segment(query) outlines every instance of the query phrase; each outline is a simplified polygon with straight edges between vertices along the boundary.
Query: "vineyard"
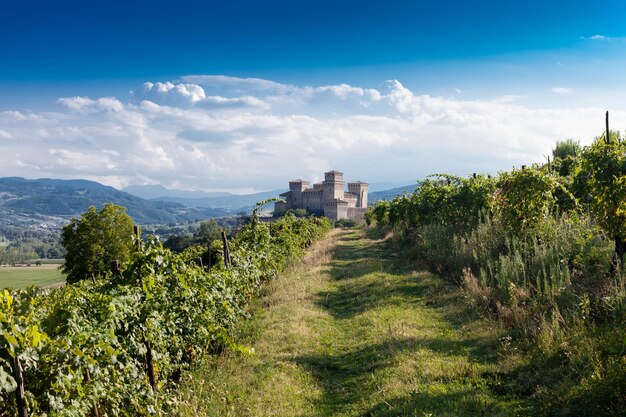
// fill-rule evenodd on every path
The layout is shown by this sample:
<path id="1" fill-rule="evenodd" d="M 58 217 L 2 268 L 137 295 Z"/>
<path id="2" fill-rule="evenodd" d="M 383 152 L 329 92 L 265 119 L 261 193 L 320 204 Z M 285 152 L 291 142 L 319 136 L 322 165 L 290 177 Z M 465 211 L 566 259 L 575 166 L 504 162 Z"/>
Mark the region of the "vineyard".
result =
<path id="1" fill-rule="evenodd" d="M 511 331 L 511 342 L 527 354 L 528 364 L 513 376 L 516 394 L 532 397 L 536 403 L 535 415 L 622 415 L 626 409 L 626 284 L 623 269 L 626 235 L 626 142 L 617 134 L 608 130 L 588 147 L 582 148 L 573 140 L 558 143 L 547 163 L 502 172 L 495 177 L 475 174 L 468 178 L 445 175 L 435 175 L 425 180 L 415 192 L 387 202 L 380 202 L 368 213 L 368 222 L 385 231 L 391 231 L 409 250 L 410 258 L 455 284 L 461 284 L 469 300 L 487 316 L 496 318 Z"/>
<path id="2" fill-rule="evenodd" d="M 327 219 L 286 216 L 272 223 L 261 222 L 256 211 L 231 241 L 225 233 L 174 254 L 153 236 L 143 240 L 122 208 L 110 205 L 98 213 L 94 207 L 64 228 L 67 286 L 51 289 L 4 290 L 0 296 L 0 416 L 230 415 L 258 417 L 264 415 L 367 416 L 462 415 L 621 416 L 626 408 L 626 284 L 623 264 L 626 250 L 626 141 L 607 128 L 607 133 L 585 148 L 572 140 L 557 143 L 547 163 L 521 167 L 494 176 L 475 174 L 465 178 L 444 174 L 430 176 L 412 193 L 375 204 L 367 213 L 368 230 L 335 231 L 313 249 L 313 257 L 274 280 L 286 267 L 303 257 L 307 248 L 332 228 Z M 120 226 L 103 233 L 103 218 Z M 102 256 L 120 248 L 115 259 Z"/>
<path id="3" fill-rule="evenodd" d="M 93 416 L 145 415 L 153 414 L 170 415 L 173 411 L 172 393 L 181 377 L 203 354 L 220 352 L 225 349 L 246 352 L 232 337 L 232 329 L 247 316 L 246 307 L 257 293 L 261 285 L 303 255 L 305 248 L 330 229 L 330 223 L 323 219 L 297 219 L 290 215 L 270 225 L 257 221 L 256 212 L 250 222 L 241 229 L 234 240 L 199 250 L 175 254 L 164 248 L 158 240 L 150 237 L 145 242 L 133 235 L 135 249 L 127 262 L 113 264 L 110 273 L 93 280 L 85 280 L 56 289 L 5 290 L 0 296 L 0 415 Z"/>

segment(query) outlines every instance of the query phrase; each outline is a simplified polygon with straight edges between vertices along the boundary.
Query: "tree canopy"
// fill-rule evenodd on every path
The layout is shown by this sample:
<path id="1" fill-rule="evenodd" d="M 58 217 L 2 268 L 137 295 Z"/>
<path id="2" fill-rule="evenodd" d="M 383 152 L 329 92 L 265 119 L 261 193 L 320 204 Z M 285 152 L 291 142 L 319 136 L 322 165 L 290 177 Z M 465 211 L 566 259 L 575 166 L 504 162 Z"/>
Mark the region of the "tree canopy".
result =
<path id="1" fill-rule="evenodd" d="M 65 263 L 62 268 L 62 272 L 67 274 L 67 283 L 73 283 L 88 278 L 93 279 L 103 276 L 110 270 L 111 261 L 116 260 L 123 262 L 128 261 L 133 245 L 133 221 L 126 213 L 126 208 L 108 203 L 99 211 L 93 206 L 84 213 L 80 219 L 74 218 L 63 228 L 61 241 L 66 251 Z"/>

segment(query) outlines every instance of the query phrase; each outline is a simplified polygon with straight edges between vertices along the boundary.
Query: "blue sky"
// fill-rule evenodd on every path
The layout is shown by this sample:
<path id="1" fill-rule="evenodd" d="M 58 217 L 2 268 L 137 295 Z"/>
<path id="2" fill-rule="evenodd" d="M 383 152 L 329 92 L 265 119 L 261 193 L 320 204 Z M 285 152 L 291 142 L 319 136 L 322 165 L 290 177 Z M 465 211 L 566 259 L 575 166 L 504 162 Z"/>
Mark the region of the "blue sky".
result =
<path id="1" fill-rule="evenodd" d="M 191 188 L 246 190 L 274 188 L 283 177 L 311 175 L 327 166 L 372 176 L 371 181 L 407 181 L 434 171 L 493 171 L 540 158 L 561 135 L 572 135 L 588 141 L 604 108 L 615 112 L 616 127 L 623 128 L 626 53 L 626 5 L 621 1 L 292 1 L 167 2 L 163 1 L 24 1 L 5 1 L 0 10 L 0 112 L 0 146 L 13 153 L 0 170 L 0 175 L 87 177 L 118 186 L 144 182 Z M 375 159 L 355 145 L 339 147 L 360 157 L 348 159 L 325 157 L 325 137 L 303 138 L 291 116 L 308 117 L 341 131 L 362 117 L 381 117 L 381 124 L 367 129 L 387 133 L 395 122 L 394 139 L 374 141 L 389 161 L 379 173 L 363 168 Z M 511 117 L 512 130 L 501 152 L 473 163 L 447 151 L 428 144 L 478 138 L 493 120 L 482 111 L 501 112 L 502 117 Z M 108 155 L 143 151 L 155 153 L 154 165 L 165 152 L 161 173 L 121 166 L 123 162 L 80 164 L 81 158 L 104 161 Z M 226 118 L 233 121 L 262 115 L 276 125 L 274 132 L 231 129 L 216 152 L 216 126 L 207 121 Z M 205 174 L 185 171 L 187 154 L 202 154 L 206 165 L 225 164 L 227 152 L 249 153 L 238 162 L 257 166 L 234 179 L 235 167 L 216 167 Z M 260 175 L 262 164 L 286 160 L 291 155 L 280 153 L 290 142 L 295 148 L 314 143 L 306 159 L 296 158 L 278 175 Z M 145 101 L 168 109 L 172 124 L 156 128 Z M 191 117 L 199 125 L 190 127 L 208 139 L 189 141 L 177 126 Z M 186 87 L 145 88 L 145 83 L 196 84 L 203 96 L 189 95 Z M 557 119 L 554 128 L 523 119 L 543 110 Z M 126 133 L 135 146 L 127 149 L 106 133 L 106 126 Z M 346 89 L 323 89 L 343 85 L 363 90 L 362 101 L 348 102 Z M 48 164 L 28 157 L 28 146 L 49 151 Z M 251 78 L 276 82 L 271 91 L 242 80 Z M 413 103 L 393 101 L 404 89 L 410 91 Z M 120 103 L 112 117 L 110 102 L 97 102 L 101 98 L 113 98 Z M 227 76 L 193 82 L 189 75 Z M 525 152 L 518 138 L 534 136 Z M 150 138 L 154 130 L 171 132 L 169 137 Z M 129 123 L 131 118 L 142 119 L 144 131 Z M 587 129 L 571 122 L 571 116 L 589 123 Z M 285 106 L 285 100 L 296 97 L 301 106 Z M 8 117 L 16 112 L 25 117 L 17 124 Z M 459 125 L 459 120 L 483 120 L 475 125 Z M 191 102 L 173 99 L 181 90 Z M 378 105 L 383 102 L 394 108 L 395 114 Z M 389 87 L 387 80 L 398 80 L 400 86 Z M 372 89 L 382 94 L 381 98 L 366 91 Z M 352 128 L 354 136 L 363 125 Z M 433 125 L 419 125 L 426 119 Z"/>

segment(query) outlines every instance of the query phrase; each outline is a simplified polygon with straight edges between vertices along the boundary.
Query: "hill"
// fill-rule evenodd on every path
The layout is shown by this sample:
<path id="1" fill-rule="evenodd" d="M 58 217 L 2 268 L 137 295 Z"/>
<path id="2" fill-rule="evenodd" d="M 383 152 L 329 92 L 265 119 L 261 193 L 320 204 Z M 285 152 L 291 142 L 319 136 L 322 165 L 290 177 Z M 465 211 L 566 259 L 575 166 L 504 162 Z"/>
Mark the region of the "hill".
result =
<path id="1" fill-rule="evenodd" d="M 252 194 L 242 195 L 227 193 L 209 193 L 201 191 L 189 191 L 170 189 L 160 186 L 151 186 L 133 186 L 123 189 L 132 194 L 155 201 L 174 203 L 178 203 L 187 207 L 206 208 L 220 208 L 235 211 L 249 211 L 259 201 L 278 196 L 287 189 L 280 189 Z M 415 184 L 377 191 L 369 192 L 369 203 L 371 204 L 381 200 L 389 200 L 399 195 L 412 192 L 417 188 L 419 184 Z M 206 194 L 200 197 L 196 195 Z M 223 194 L 221 195 L 211 195 L 213 194 Z"/>
<path id="2" fill-rule="evenodd" d="M 153 201 L 157 201 L 182 204 L 188 207 L 211 208 L 215 208 L 226 209 L 234 211 L 249 211 L 260 201 L 273 197 L 277 197 L 286 190 L 280 189 L 252 194 L 242 195 L 231 194 L 226 196 L 198 198 L 163 197 L 151 199 Z"/>
<path id="3" fill-rule="evenodd" d="M 368 201 L 370 205 L 381 200 L 390 200 L 397 196 L 402 195 L 406 192 L 406 193 L 410 193 L 414 191 L 419 187 L 419 184 L 413 184 L 382 191 L 370 192 Z"/>
<path id="4" fill-rule="evenodd" d="M 206 209 L 190 208 L 178 203 L 146 200 L 108 186 L 96 182 L 84 180 L 34 179 L 26 179 L 18 177 L 0 178 L 0 217 L 4 217 L 4 223 L 8 221 L 18 222 L 34 218 L 44 223 L 56 219 L 62 221 L 70 217 L 79 215 L 92 206 L 100 207 L 109 202 L 126 207 L 128 214 L 139 224 L 160 223 L 177 223 L 192 220 L 229 215 L 230 211 L 222 209 Z"/>
<path id="5" fill-rule="evenodd" d="M 122 189 L 122 191 L 147 200 L 152 199 L 157 200 L 161 198 L 180 198 L 185 199 L 208 198 L 232 196 L 235 194 L 224 192 L 207 192 L 200 190 L 194 191 L 173 189 L 167 188 L 161 185 L 132 185 Z"/>

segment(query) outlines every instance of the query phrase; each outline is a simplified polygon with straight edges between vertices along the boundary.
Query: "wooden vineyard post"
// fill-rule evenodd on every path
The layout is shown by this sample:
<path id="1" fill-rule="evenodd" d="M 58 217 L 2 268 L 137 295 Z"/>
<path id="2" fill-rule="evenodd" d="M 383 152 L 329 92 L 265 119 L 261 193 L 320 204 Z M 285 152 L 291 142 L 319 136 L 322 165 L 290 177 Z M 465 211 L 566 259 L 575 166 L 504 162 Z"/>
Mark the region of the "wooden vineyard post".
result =
<path id="1" fill-rule="evenodd" d="M 137 250 L 141 250 L 140 230 L 139 226 L 135 224 L 134 227 L 134 234 L 136 238 Z"/>
<path id="2" fill-rule="evenodd" d="M 147 370 L 150 383 L 152 390 L 156 392 L 157 387 L 153 359 L 151 345 L 150 341 L 145 341 L 145 346 L 147 350 L 146 353 Z"/>
<path id="3" fill-rule="evenodd" d="M 119 276 L 121 272 L 120 269 L 120 261 L 118 260 L 114 260 L 112 261 L 111 262 L 111 271 L 114 276 Z"/>
<path id="4" fill-rule="evenodd" d="M 92 409 L 92 415 L 95 417 L 100 417 L 99 411 L 97 405 L 98 404 L 94 401 Z M 88 368 L 85 368 L 84 378 L 85 382 L 89 383 L 91 380 L 90 373 Z"/>
<path id="5" fill-rule="evenodd" d="M 605 136 L 605 140 L 608 145 L 610 143 L 610 139 L 609 120 L 609 111 L 606 111 L 605 123 L 606 125 Z"/>
<path id="6" fill-rule="evenodd" d="M 548 172 L 552 173 L 550 172 L 552 172 L 551 166 L 551 163 L 550 156 L 547 157 L 548 165 Z"/>
<path id="7" fill-rule="evenodd" d="M 230 255 L 229 251 L 228 242 L 225 231 L 222 231 L 221 233 L 223 245 L 224 263 L 224 264 L 227 268 L 230 264 Z"/>
<path id="8" fill-rule="evenodd" d="M 16 397 L 16 401 L 18 412 L 18 417 L 28 417 L 28 412 L 25 399 L 25 389 L 22 368 L 19 359 L 19 357 L 16 352 L 15 355 L 12 359 L 12 364 L 13 376 L 16 382 L 17 386 L 15 393 Z"/>
<path id="9" fill-rule="evenodd" d="M 196 263 L 200 268 L 204 268 L 202 257 L 197 257 L 196 259 Z"/>
<path id="10" fill-rule="evenodd" d="M 212 270 L 211 269 L 211 242 L 209 242 L 208 247 L 208 271 Z"/>

